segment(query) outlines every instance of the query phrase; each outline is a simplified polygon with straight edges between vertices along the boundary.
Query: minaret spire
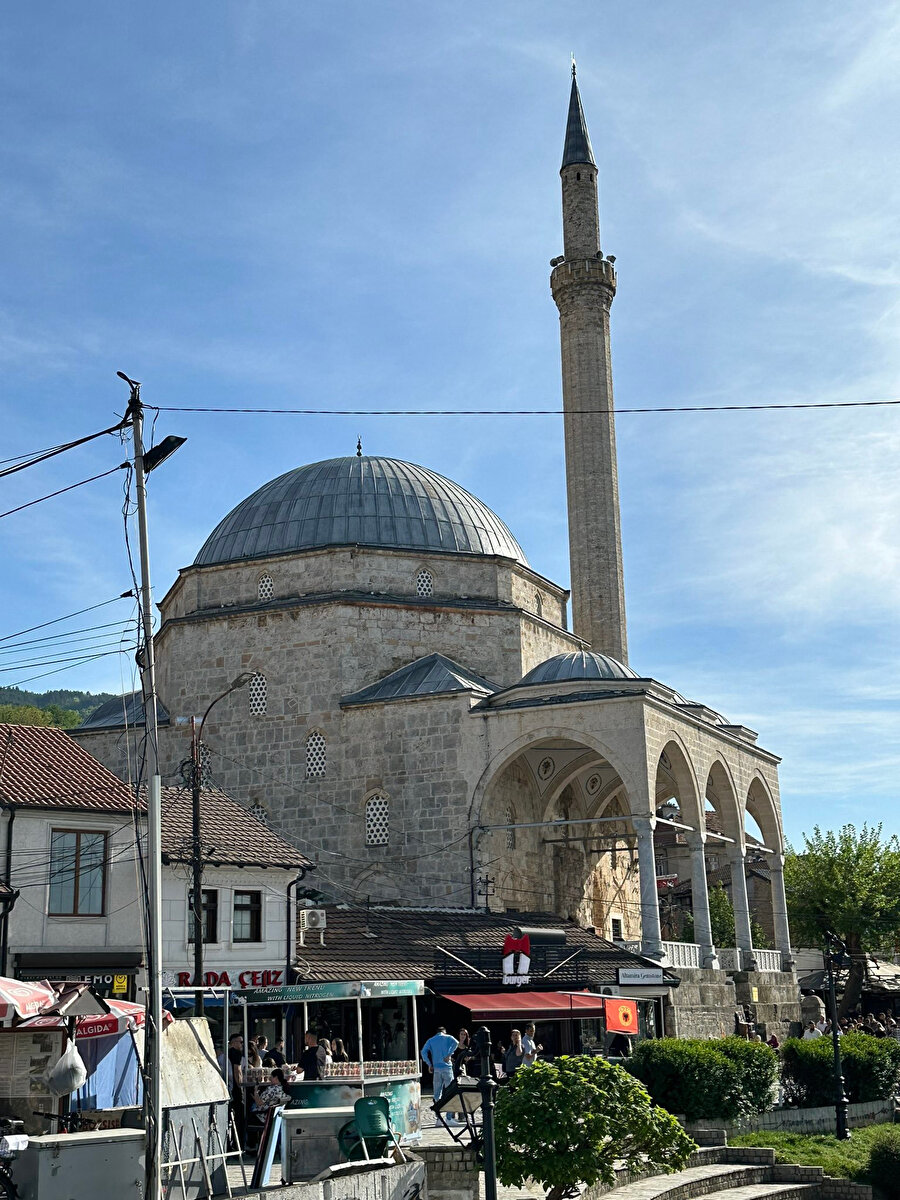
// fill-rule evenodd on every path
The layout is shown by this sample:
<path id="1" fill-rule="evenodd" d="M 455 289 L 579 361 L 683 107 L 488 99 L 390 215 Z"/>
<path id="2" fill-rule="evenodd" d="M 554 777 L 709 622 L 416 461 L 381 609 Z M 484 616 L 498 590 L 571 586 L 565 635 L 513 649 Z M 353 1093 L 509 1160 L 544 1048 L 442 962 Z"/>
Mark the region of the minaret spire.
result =
<path id="1" fill-rule="evenodd" d="M 600 247 L 597 170 L 579 93 L 573 60 L 572 82 L 561 172 L 564 244 L 564 257 L 554 260 L 550 287 L 560 314 L 563 397 L 573 621 L 574 632 L 598 651 L 627 662 L 627 646 L 610 345 L 610 307 L 616 291 L 616 275 L 611 261 L 603 257 Z"/>

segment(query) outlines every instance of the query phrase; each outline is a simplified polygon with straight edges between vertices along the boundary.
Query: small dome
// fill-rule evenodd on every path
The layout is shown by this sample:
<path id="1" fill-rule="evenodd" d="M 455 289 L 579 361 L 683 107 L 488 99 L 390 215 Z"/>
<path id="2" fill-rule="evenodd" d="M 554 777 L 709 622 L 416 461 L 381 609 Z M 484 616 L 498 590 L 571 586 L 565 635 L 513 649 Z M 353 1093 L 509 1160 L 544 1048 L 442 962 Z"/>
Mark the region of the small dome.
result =
<path id="1" fill-rule="evenodd" d="M 525 554 L 503 521 L 487 506 L 456 483 L 426 468 L 391 458 L 356 456 L 328 460 L 296 468 L 262 486 L 239 504 L 214 529 L 194 561 L 202 566 L 332 546 L 351 545 L 506 557 L 528 566 Z"/>
<path id="2" fill-rule="evenodd" d="M 635 680 L 641 678 L 629 667 L 608 655 L 592 652 L 581 651 L 557 654 L 535 667 L 522 678 L 517 686 L 526 686 L 544 683 L 586 680 Z"/>

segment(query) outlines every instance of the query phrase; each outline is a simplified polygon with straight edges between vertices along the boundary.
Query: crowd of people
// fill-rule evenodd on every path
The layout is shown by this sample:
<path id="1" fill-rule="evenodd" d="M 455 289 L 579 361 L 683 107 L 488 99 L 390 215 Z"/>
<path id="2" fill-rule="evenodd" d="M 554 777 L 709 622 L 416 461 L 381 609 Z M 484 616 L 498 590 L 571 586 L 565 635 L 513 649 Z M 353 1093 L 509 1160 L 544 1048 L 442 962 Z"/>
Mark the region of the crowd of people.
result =
<path id="1" fill-rule="evenodd" d="M 837 1031 L 838 1037 L 851 1032 L 861 1032 L 876 1037 L 892 1037 L 900 1039 L 900 1023 L 889 1013 L 882 1012 L 877 1014 L 856 1015 L 839 1018 Z M 811 1040 L 819 1037 L 832 1035 L 832 1022 L 822 1015 L 819 1020 L 807 1022 L 802 1036 L 804 1040 Z"/>
<path id="2" fill-rule="evenodd" d="M 433 1077 L 433 1096 L 436 1104 L 448 1086 L 461 1076 L 480 1075 L 481 1056 L 466 1028 L 460 1029 L 458 1037 L 449 1034 L 444 1026 L 439 1026 L 435 1034 L 424 1043 L 420 1057 Z M 531 1023 L 524 1026 L 524 1034 L 518 1029 L 511 1029 L 508 1047 L 499 1042 L 493 1044 L 491 1055 L 494 1072 L 499 1079 L 510 1078 L 521 1068 L 535 1062 L 543 1046 L 536 1041 L 535 1025 Z M 463 1114 L 451 1114 L 446 1119 L 448 1124 L 458 1124 Z"/>

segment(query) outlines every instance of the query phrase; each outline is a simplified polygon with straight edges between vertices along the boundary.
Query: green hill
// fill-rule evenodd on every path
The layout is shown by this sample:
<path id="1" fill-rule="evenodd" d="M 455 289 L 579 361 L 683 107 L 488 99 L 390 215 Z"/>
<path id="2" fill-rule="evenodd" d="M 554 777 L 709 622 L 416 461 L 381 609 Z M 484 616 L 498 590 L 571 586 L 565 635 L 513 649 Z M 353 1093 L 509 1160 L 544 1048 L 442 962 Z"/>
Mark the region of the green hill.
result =
<path id="1" fill-rule="evenodd" d="M 0 722 L 15 724 L 46 725 L 73 728 L 105 702 L 115 697 L 109 693 L 95 693 L 65 689 L 37 693 L 14 687 L 0 687 Z"/>

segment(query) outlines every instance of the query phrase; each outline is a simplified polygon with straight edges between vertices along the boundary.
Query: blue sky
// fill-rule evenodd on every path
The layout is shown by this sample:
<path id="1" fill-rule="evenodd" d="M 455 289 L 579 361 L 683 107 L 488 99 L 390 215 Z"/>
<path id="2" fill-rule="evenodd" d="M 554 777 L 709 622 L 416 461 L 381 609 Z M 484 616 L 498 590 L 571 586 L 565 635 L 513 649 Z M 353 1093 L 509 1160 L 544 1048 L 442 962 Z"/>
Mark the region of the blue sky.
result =
<path id="1" fill-rule="evenodd" d="M 557 318 L 548 290 L 549 259 L 561 251 L 558 174 L 573 50 L 602 181 L 603 250 L 616 256 L 620 287 L 613 311 L 615 388 L 619 407 L 864 400 L 900 396 L 900 3 L 604 4 L 589 2 L 430 5 L 211 0 L 143 6 L 110 3 L 46 3 L 8 11 L 0 37 L 0 217 L 4 229 L 0 298 L 2 457 L 40 448 L 107 425 L 128 399 L 116 369 L 142 380 L 148 404 L 267 407 L 556 408 L 560 401 Z M 779 413 L 621 415 L 618 426 L 631 664 L 761 731 L 760 743 L 783 756 L 782 795 L 787 832 L 875 818 L 898 830 L 900 410 L 866 409 Z M 422 462 L 463 483 L 507 519 L 537 569 L 564 584 L 568 576 L 561 424 L 558 418 L 289 418 L 161 414 L 158 429 L 190 440 L 152 479 L 153 571 L 159 596 L 226 511 L 264 481 L 301 463 L 353 451 L 360 433 L 366 450 Z M 121 534 L 121 479 L 114 476 L 0 522 L 0 636 L 111 597 L 130 586 Z M 114 465 L 122 452 L 110 438 L 3 481 L 0 511 Z M 113 657 L 28 684 L 118 690 L 131 673 Z M 2 674 L 9 684 L 39 671 Z"/>

